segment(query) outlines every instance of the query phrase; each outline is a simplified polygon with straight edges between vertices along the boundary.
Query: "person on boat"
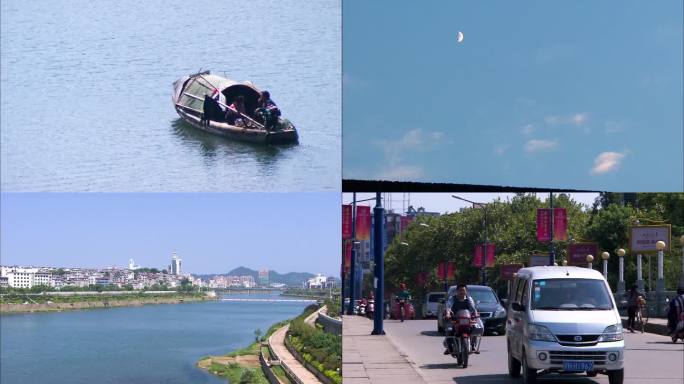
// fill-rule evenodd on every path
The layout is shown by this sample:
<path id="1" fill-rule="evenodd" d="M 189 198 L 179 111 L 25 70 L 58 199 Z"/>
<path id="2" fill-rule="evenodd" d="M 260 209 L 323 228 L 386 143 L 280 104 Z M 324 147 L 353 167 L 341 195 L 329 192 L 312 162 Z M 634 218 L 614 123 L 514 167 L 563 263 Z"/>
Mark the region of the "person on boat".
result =
<path id="1" fill-rule="evenodd" d="M 227 108 L 226 115 L 226 120 L 230 125 L 245 126 L 244 116 L 246 115 L 246 109 L 244 101 L 244 96 L 238 95 L 234 100 L 232 104 Z"/>
<path id="2" fill-rule="evenodd" d="M 263 90 L 258 101 L 258 107 L 255 111 L 255 116 L 259 117 L 263 122 L 267 129 L 273 128 L 277 122 L 280 115 L 280 111 L 276 105 L 270 97 L 269 91 Z"/>

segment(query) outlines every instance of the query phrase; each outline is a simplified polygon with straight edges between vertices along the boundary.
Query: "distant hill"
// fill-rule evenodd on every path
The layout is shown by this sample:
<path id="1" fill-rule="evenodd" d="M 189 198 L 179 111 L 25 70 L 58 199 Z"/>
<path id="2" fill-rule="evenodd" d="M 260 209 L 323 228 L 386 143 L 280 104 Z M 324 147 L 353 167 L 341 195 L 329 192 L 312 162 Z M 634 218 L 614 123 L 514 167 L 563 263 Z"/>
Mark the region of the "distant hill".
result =
<path id="1" fill-rule="evenodd" d="M 281 274 L 275 271 L 269 271 L 269 283 L 280 283 L 292 286 L 293 285 L 301 286 L 302 283 L 315 276 L 315 274 L 304 272 L 290 272 L 285 274 Z M 196 275 L 203 279 L 210 279 L 216 276 L 224 276 L 228 275 L 235 276 L 252 276 L 258 282 L 258 271 L 245 267 L 241 266 L 226 273 L 222 274 Z"/>

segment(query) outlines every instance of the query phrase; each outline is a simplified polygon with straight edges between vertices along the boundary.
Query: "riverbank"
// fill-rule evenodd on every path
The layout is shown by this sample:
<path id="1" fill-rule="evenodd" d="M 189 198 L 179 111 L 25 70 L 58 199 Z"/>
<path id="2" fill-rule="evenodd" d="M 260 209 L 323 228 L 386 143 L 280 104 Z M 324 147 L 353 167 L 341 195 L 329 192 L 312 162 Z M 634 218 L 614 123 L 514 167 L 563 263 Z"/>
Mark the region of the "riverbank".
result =
<path id="1" fill-rule="evenodd" d="M 255 342 L 245 348 L 239 349 L 222 356 L 208 356 L 204 357 L 197 362 L 197 367 L 217 376 L 227 379 L 232 383 L 248 382 L 262 384 L 268 384 L 269 382 L 260 366 L 259 357 L 260 351 L 269 357 L 268 347 L 262 346 L 262 343 L 269 339 L 276 331 L 287 325 L 294 320 L 306 317 L 317 310 L 315 305 L 306 307 L 300 315 L 292 319 L 285 320 L 272 325 L 265 334 L 255 334 Z M 283 382 L 287 382 L 287 378 L 284 371 L 278 366 L 271 367 L 274 374 Z"/>
<path id="2" fill-rule="evenodd" d="M 182 303 L 215 300 L 216 298 L 210 297 L 203 294 L 172 294 L 174 295 L 156 296 L 149 296 L 137 295 L 129 297 L 101 296 L 96 297 L 88 296 L 83 297 L 77 296 L 69 297 L 68 300 L 56 297 L 51 300 L 46 300 L 42 303 L 25 301 L 24 303 L 0 303 L 0 314 L 47 312 L 55 312 L 73 310 L 95 309 L 106 308 L 135 306 L 139 306 L 151 304 L 178 304 Z"/>

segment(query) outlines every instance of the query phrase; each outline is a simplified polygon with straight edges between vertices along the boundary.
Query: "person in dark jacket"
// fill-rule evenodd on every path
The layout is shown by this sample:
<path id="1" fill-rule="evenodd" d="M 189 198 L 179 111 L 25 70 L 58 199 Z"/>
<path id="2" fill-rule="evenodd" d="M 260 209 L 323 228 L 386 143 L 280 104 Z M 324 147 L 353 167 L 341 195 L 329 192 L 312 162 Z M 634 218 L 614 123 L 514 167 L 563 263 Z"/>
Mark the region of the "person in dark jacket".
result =
<path id="1" fill-rule="evenodd" d="M 628 330 L 634 334 L 634 327 L 636 314 L 639 308 L 641 300 L 645 296 L 642 292 L 637 289 L 637 285 L 632 285 L 627 297 L 628 303 L 627 309 L 628 319 Z"/>
<path id="2" fill-rule="evenodd" d="M 255 111 L 255 116 L 259 118 L 264 124 L 267 129 L 271 129 L 274 128 L 277 122 L 280 115 L 280 111 L 276 105 L 270 97 L 270 93 L 264 89 L 258 101 L 258 107 Z"/>

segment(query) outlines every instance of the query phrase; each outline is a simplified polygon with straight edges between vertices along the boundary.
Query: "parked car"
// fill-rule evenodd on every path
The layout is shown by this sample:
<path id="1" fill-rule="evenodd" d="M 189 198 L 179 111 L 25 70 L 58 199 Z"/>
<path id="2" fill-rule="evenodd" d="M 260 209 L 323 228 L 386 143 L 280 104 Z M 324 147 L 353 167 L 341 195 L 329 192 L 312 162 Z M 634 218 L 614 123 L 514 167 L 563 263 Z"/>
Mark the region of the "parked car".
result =
<path id="1" fill-rule="evenodd" d="M 610 384 L 622 384 L 624 377 L 624 343 L 621 317 L 607 281 L 600 272 L 588 268 L 543 266 L 519 269 L 512 286 L 507 324 L 508 369 L 510 377 L 519 377 L 522 371 L 524 384 L 536 383 L 538 369 L 550 373 L 586 372 L 587 376 L 593 377 L 600 373 L 608 375 Z"/>
<path id="2" fill-rule="evenodd" d="M 431 292 L 426 294 L 424 303 L 422 305 L 422 317 L 425 318 L 433 317 L 437 317 L 439 302 L 445 298 L 445 292 Z"/>
<path id="3" fill-rule="evenodd" d="M 502 336 L 506 331 L 506 318 L 507 312 L 492 288 L 487 286 L 475 285 L 467 285 L 468 294 L 473 298 L 476 308 L 485 327 L 485 332 L 495 332 Z M 446 324 L 445 317 L 445 298 L 444 302 L 439 303 L 437 311 L 438 324 L 437 328 L 438 332 L 443 333 Z M 446 297 L 447 298 L 455 295 L 457 290 L 456 286 L 451 286 Z"/>

